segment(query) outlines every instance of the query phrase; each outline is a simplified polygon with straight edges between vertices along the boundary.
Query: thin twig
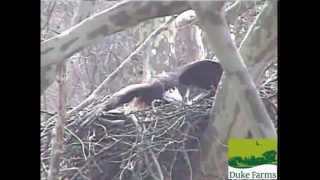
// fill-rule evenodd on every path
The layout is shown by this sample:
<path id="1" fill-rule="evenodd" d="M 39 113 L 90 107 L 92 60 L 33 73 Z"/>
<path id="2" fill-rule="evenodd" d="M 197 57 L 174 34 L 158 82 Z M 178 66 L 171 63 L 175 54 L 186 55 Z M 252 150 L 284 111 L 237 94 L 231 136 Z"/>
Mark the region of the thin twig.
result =
<path id="1" fill-rule="evenodd" d="M 85 151 L 85 146 L 83 142 L 79 137 L 66 127 L 65 126 L 65 130 L 74 137 L 78 140 L 81 145 L 82 149 L 83 156 L 85 159 L 86 161 L 87 159 L 87 157 Z"/>
<path id="2" fill-rule="evenodd" d="M 44 26 L 40 29 L 42 30 L 46 28 L 47 27 L 49 27 L 49 23 L 53 13 L 53 9 L 54 10 L 56 5 L 56 1 L 54 1 L 52 6 L 48 14 L 46 24 L 44 24 Z M 50 4 L 51 6 L 51 1 Z"/>
<path id="3" fill-rule="evenodd" d="M 145 39 L 141 42 L 131 54 L 113 71 L 90 95 L 77 106 L 75 107 L 71 110 L 67 112 L 68 117 L 69 117 L 85 107 L 93 101 L 97 99 L 98 95 L 103 91 L 105 86 L 116 77 L 119 73 L 125 66 L 129 62 L 133 59 L 132 57 L 142 50 L 142 48 L 146 45 L 149 40 L 153 38 L 159 34 L 164 30 L 166 30 L 166 27 L 177 17 L 173 16 L 166 22 L 161 25 L 154 31 Z M 47 121 L 50 121 L 57 117 L 58 116 L 53 116 Z"/>
<path id="4" fill-rule="evenodd" d="M 60 166 L 60 159 L 62 155 L 63 151 L 63 143 L 64 129 L 66 118 L 66 111 L 65 107 L 66 103 L 66 86 L 65 88 L 66 82 L 65 84 L 66 76 L 66 68 L 64 63 L 60 63 L 58 67 L 59 73 L 58 81 L 59 87 L 59 102 L 58 113 L 59 117 L 56 122 L 55 129 L 52 130 L 52 144 L 51 157 L 48 175 L 48 180 L 54 180 L 58 179 L 58 175 Z"/>

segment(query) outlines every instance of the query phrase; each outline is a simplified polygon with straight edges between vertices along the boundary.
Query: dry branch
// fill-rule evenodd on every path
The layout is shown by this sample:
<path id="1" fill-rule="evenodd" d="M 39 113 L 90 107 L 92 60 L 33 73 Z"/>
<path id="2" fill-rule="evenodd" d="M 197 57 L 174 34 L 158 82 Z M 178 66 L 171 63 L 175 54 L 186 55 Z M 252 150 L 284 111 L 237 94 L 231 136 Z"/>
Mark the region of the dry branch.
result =
<path id="1" fill-rule="evenodd" d="M 144 180 L 154 176 L 160 178 L 177 180 L 182 179 L 191 179 L 198 180 L 193 177 L 200 170 L 197 168 L 200 161 L 197 156 L 200 152 L 200 145 L 199 140 L 208 124 L 209 120 L 209 113 L 215 99 L 212 97 L 205 97 L 190 105 L 174 102 L 169 104 L 165 104 L 161 101 L 156 103 L 153 107 L 140 111 L 129 112 L 128 114 L 111 112 L 104 110 L 93 116 L 91 122 L 82 126 L 77 123 L 73 123 L 78 121 L 82 122 L 86 120 L 89 114 L 100 106 L 105 102 L 100 102 L 92 106 L 87 107 L 78 114 L 70 116 L 72 121 L 66 122 L 67 131 L 64 137 L 65 147 L 61 163 L 63 167 L 60 172 L 59 177 L 73 179 L 92 179 L 99 180 L 116 178 L 129 179 L 133 176 L 140 177 Z M 41 154 L 43 167 L 48 166 L 48 159 L 51 149 L 44 149 Z M 51 130 L 47 129 L 43 134 L 49 134 Z M 44 140 L 41 145 L 44 146 Z"/>
<path id="2" fill-rule="evenodd" d="M 277 54 L 277 30 L 276 13 L 276 8 L 270 5 L 264 8 L 261 13 L 256 19 L 256 20 L 251 26 L 242 42 L 240 46 L 240 52 L 252 78 L 254 79 L 256 86 L 260 86 L 260 80 L 261 76 L 265 71 L 266 67 L 268 67 L 271 61 L 275 59 Z M 232 87 L 232 83 L 229 77 L 225 76 L 224 81 L 221 86 L 220 93 L 217 94 L 217 102 L 214 108 L 212 113 L 216 112 L 216 120 L 214 124 L 217 128 L 219 132 L 219 136 L 225 144 L 230 134 L 226 134 L 225 132 L 229 132 L 231 127 L 230 124 L 237 120 L 241 116 L 228 116 L 229 112 L 235 109 L 237 103 L 237 98 L 230 93 Z M 231 136 L 236 137 L 246 137 L 248 134 L 248 123 L 241 121 L 242 127 L 236 131 L 232 132 Z M 224 110 L 227 109 L 228 111 Z"/>
<path id="3" fill-rule="evenodd" d="M 55 74 L 56 64 L 66 59 L 90 44 L 96 43 L 102 40 L 106 36 L 124 30 L 148 19 L 149 19 L 171 15 L 178 14 L 190 9 L 187 3 L 179 1 L 175 1 L 171 2 L 167 1 L 163 2 L 151 1 L 150 2 L 124 1 L 108 9 L 86 19 L 60 34 L 50 39 L 41 42 L 41 92 L 43 93 L 46 88 L 55 80 Z M 252 7 L 253 3 L 251 1 L 239 2 L 229 8 L 227 18 L 230 18 L 230 23 L 235 22 L 236 17 L 248 8 Z M 151 9 L 155 10 L 150 12 Z"/>
<path id="4" fill-rule="evenodd" d="M 209 125 L 201 142 L 203 146 L 202 151 L 202 166 L 205 178 L 221 178 L 226 176 L 226 150 L 218 142 L 212 139 L 222 140 L 222 143 L 226 143 L 232 132 L 232 130 L 237 123 L 245 127 L 238 128 L 234 131 L 247 132 L 249 126 L 251 129 L 251 133 L 255 137 L 276 137 L 276 133 L 272 123 L 260 99 L 255 91 L 255 87 L 246 69 L 241 56 L 237 51 L 230 38 L 225 22 L 222 11 L 216 13 L 208 14 L 205 8 L 219 8 L 216 3 L 198 4 L 193 5 L 204 28 L 208 35 L 211 44 L 226 73 L 222 81 L 223 85 L 223 89 L 220 88 L 217 95 L 217 103 L 213 110 L 214 118 L 210 121 L 214 122 L 214 125 Z M 248 33 L 247 37 L 243 44 L 246 44 L 247 48 L 241 48 L 245 58 L 253 52 L 252 50 L 257 44 L 252 42 L 257 41 L 257 37 L 266 31 L 251 30 L 260 24 L 256 23 L 259 22 L 265 27 L 271 23 L 276 24 L 276 14 L 271 9 L 277 10 L 273 6 L 269 5 L 262 14 L 268 15 L 261 15 Z M 252 62 L 256 62 L 261 61 L 264 65 L 270 58 L 270 54 L 273 55 L 274 44 L 270 43 L 269 39 L 263 40 L 259 38 L 258 52 L 251 57 Z M 271 41 L 276 35 L 276 30 L 272 29 L 270 34 L 261 37 L 270 37 L 271 33 Z M 255 67 L 259 73 L 263 72 L 263 69 Z M 236 122 L 239 118 L 247 121 Z M 251 47 L 251 51 L 244 51 L 244 49 L 250 49 Z M 249 97 L 246 92 L 251 92 Z M 246 134 L 239 137 L 248 136 Z M 211 17 L 209 21 L 208 17 Z"/>
<path id="5" fill-rule="evenodd" d="M 129 63 L 133 58 L 132 57 L 141 51 L 144 46 L 152 39 L 158 35 L 164 30 L 166 29 L 166 27 L 177 17 L 171 17 L 169 20 L 161 25 L 147 36 L 140 44 L 138 44 L 134 51 L 128 56 L 125 59 L 104 81 L 84 100 L 77 106 L 71 110 L 67 112 L 68 116 L 72 115 L 76 113 L 80 110 L 99 99 L 102 93 L 101 93 L 110 82 L 110 81 L 114 80 L 117 75 L 124 69 L 125 65 Z M 53 121 L 57 116 L 53 116 L 47 121 L 49 122 Z M 103 105 L 100 109 L 105 107 L 105 103 Z"/>
<path id="6" fill-rule="evenodd" d="M 55 77 L 54 65 L 66 59 L 90 44 L 96 43 L 101 40 L 106 36 L 123 30 L 136 25 L 148 19 L 178 14 L 188 9 L 189 8 L 185 2 L 179 1 L 166 2 L 156 1 L 123 1 L 112 7 L 93 16 L 86 19 L 55 37 L 44 41 L 41 44 L 41 93 L 54 81 Z"/>
<path id="7" fill-rule="evenodd" d="M 66 68 L 64 63 L 60 63 L 58 67 L 59 73 L 58 81 L 59 87 L 59 118 L 57 119 L 55 127 L 52 132 L 52 147 L 50 164 L 48 174 L 48 180 L 58 180 L 58 173 L 59 173 L 61 157 L 63 153 L 63 148 L 64 138 L 63 140 L 64 132 L 64 127 L 66 120 L 66 113 L 65 109 L 66 101 L 66 89 L 65 85 L 66 77 Z"/>

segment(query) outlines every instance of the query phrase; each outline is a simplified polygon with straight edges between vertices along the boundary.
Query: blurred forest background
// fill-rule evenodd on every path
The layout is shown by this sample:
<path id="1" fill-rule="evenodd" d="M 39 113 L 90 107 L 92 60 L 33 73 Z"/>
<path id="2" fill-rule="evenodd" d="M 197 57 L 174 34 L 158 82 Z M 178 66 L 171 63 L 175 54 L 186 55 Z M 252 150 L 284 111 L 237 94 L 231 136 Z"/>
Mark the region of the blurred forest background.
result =
<path id="1" fill-rule="evenodd" d="M 139 82 L 149 80 L 155 75 L 164 72 L 171 71 L 178 67 L 196 60 L 215 59 L 214 52 L 210 51 L 206 37 L 194 19 L 195 15 L 193 11 L 189 10 L 171 20 L 172 16 L 153 19 L 145 21 L 136 26 L 114 34 L 105 37 L 103 41 L 90 46 L 73 55 L 67 60 L 65 65 L 66 69 L 64 76 L 65 80 L 65 106 L 67 110 L 74 108 L 84 100 L 143 42 L 142 48 L 135 53 L 120 71 L 118 75 L 108 83 L 106 87 L 103 91 L 103 96 L 109 95 L 130 84 Z M 122 1 L 120 0 L 41 0 L 41 42 L 62 33 L 79 22 L 79 18 L 83 19 L 107 9 Z M 252 3 L 247 3 L 241 2 L 233 21 L 229 25 L 233 39 L 237 47 L 239 47 L 250 26 L 262 10 L 265 0 L 259 0 Z M 277 58 L 274 58 L 265 70 L 257 86 L 260 94 L 264 99 L 266 105 L 274 109 L 274 113 L 270 114 L 273 120 L 277 119 L 276 115 L 277 107 Z M 59 108 L 59 83 L 56 81 L 49 86 L 41 96 L 41 121 L 42 127 L 46 125 L 48 119 L 54 115 L 58 114 Z M 46 179 L 48 167 L 42 163 L 42 179 Z M 227 8 L 232 6 L 237 1 L 231 0 L 227 2 Z"/>
<path id="2" fill-rule="evenodd" d="M 138 83 L 158 73 L 172 71 L 177 67 L 188 63 L 198 59 L 212 59 L 215 55 L 207 47 L 203 34 L 198 26 L 192 24 L 185 24 L 195 13 L 188 11 L 176 21 L 172 23 L 158 35 L 153 39 L 147 42 L 144 47 L 126 66 L 121 74 L 115 78 L 105 91 L 105 94 L 113 93 L 121 88 L 133 83 Z M 74 107 L 87 97 L 120 63 L 134 50 L 137 45 L 162 24 L 167 21 L 169 17 L 164 17 L 146 21 L 137 26 L 116 34 L 109 36 L 102 42 L 86 48 L 82 52 L 74 54 L 67 62 L 66 65 L 67 106 L 70 108 Z M 46 40 L 64 31 L 72 26 L 73 19 L 78 12 L 80 1 L 74 0 L 41 0 L 41 40 Z M 231 32 L 238 47 L 249 27 L 262 8 L 263 1 L 256 1 L 257 5 L 250 8 L 241 14 L 233 24 L 230 24 Z M 53 114 L 57 113 L 58 101 L 58 86 L 56 81 L 46 91 L 41 98 L 41 106 L 42 116 L 45 120 L 47 115 Z M 97 13 L 110 7 L 120 1 L 100 0 L 96 0 L 92 2 L 92 9 L 91 14 Z M 277 69 L 277 63 L 275 60 L 266 73 L 266 76 L 274 76 Z M 230 1 L 231 6 L 235 1 Z"/>

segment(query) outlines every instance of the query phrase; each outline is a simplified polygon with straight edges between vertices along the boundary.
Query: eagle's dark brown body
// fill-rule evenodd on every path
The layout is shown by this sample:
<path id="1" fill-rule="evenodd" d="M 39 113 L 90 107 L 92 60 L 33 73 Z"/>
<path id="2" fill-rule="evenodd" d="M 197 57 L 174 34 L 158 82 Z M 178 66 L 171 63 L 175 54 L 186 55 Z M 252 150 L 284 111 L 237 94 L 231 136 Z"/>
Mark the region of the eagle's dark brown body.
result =
<path id="1" fill-rule="evenodd" d="M 209 90 L 216 87 L 218 84 L 220 80 L 223 71 L 221 66 L 219 63 L 211 61 L 205 60 L 203 61 L 197 61 L 193 63 L 187 65 L 182 68 L 179 73 L 179 83 L 185 85 L 189 86 L 193 86 L 204 89 Z"/>
<path id="2" fill-rule="evenodd" d="M 223 71 L 221 66 L 219 63 L 207 60 L 197 61 L 186 65 L 180 68 L 176 71 L 167 73 L 166 75 L 156 77 L 155 79 L 151 81 L 146 83 L 136 84 L 130 85 L 122 89 L 113 95 L 113 99 L 109 105 L 108 109 L 112 109 L 129 102 L 134 101 L 137 106 L 143 106 L 143 107 L 151 105 L 152 101 L 156 99 L 162 99 L 164 93 L 170 89 L 174 88 L 178 88 L 191 86 L 207 90 L 216 89 L 221 77 Z"/>

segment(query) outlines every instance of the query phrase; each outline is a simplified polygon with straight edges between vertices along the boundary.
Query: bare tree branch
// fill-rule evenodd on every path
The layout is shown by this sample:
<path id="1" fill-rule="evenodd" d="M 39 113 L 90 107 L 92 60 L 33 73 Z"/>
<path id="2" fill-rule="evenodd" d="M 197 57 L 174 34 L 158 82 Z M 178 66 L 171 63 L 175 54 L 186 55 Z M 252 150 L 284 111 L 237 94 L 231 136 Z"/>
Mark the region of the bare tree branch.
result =
<path id="1" fill-rule="evenodd" d="M 208 36 L 211 45 L 222 65 L 225 71 L 225 77 L 222 81 L 224 89 L 219 89 L 217 96 L 216 103 L 213 109 L 212 118 L 214 113 L 214 123 L 212 119 L 201 141 L 202 149 L 203 150 L 201 159 L 203 175 L 207 177 L 222 179 L 226 176 L 227 169 L 226 156 L 226 150 L 219 142 L 221 138 L 223 144 L 230 135 L 232 130 L 230 128 L 234 127 L 234 119 L 246 119 L 246 122 L 241 122 L 251 128 L 251 132 L 254 137 L 276 137 L 275 130 L 263 104 L 257 93 L 253 82 L 246 69 L 241 56 L 237 51 L 230 37 L 222 11 L 217 10 L 223 7 L 223 3 L 217 2 L 205 3 L 195 3 L 191 6 L 195 8 L 199 19 L 205 30 L 211 36 Z M 257 46 L 257 37 L 263 35 L 264 31 L 260 32 L 255 27 L 260 24 L 256 22 L 264 23 L 273 22 L 276 24 L 275 13 L 271 10 L 275 7 L 274 6 L 264 9 L 264 13 L 269 14 L 266 16 L 260 15 L 258 19 L 251 28 L 242 44 L 241 53 L 243 53 L 246 61 L 252 60 L 250 65 L 255 65 L 268 54 L 274 55 L 274 44 L 268 39 L 265 41 L 259 38 L 258 52 L 252 56 L 246 57 L 254 51 L 251 49 Z M 276 37 L 276 30 L 272 29 L 268 35 L 263 37 Z M 217 9 L 213 14 L 212 9 Z M 269 57 L 263 60 L 268 61 Z M 243 52 L 245 48 L 247 52 Z"/>
<path id="2" fill-rule="evenodd" d="M 51 5 L 51 1 L 48 8 L 50 7 L 50 5 L 52 6 L 51 7 L 49 11 L 47 16 L 47 20 L 43 27 L 40 29 L 42 30 L 46 28 L 47 27 L 49 27 L 49 23 L 52 16 L 52 14 L 54 10 L 56 5 L 56 1 L 52 2 L 54 4 L 52 5 Z"/>
<path id="3" fill-rule="evenodd" d="M 121 71 L 125 66 L 125 65 L 133 59 L 132 57 L 138 53 L 145 46 L 149 40 L 160 34 L 163 30 L 165 30 L 168 25 L 169 24 L 176 18 L 174 17 L 173 17 L 164 23 L 151 33 L 144 41 L 140 43 L 132 53 L 111 73 L 90 95 L 77 106 L 75 107 L 71 110 L 67 112 L 68 116 L 70 116 L 76 113 L 84 107 L 93 102 L 97 99 L 108 83 L 115 79 L 115 78 Z M 54 116 L 49 119 L 49 121 L 53 120 L 57 116 Z M 104 108 L 106 107 L 102 107 L 100 108 Z"/>
<path id="4" fill-rule="evenodd" d="M 258 86 L 260 76 L 271 61 L 276 57 L 277 53 L 277 20 L 276 7 L 273 5 L 267 5 L 251 26 L 243 40 L 240 46 L 240 52 L 256 85 Z M 239 115 L 229 116 L 227 110 L 235 111 L 235 107 L 239 106 L 236 96 L 229 93 L 232 88 L 230 77 L 225 76 L 220 91 L 217 95 L 216 103 L 212 113 L 216 111 L 214 125 L 216 126 L 219 132 L 218 134 L 223 142 L 226 143 L 229 135 L 237 137 L 247 137 L 250 123 L 239 120 L 245 118 Z M 238 122 L 237 124 L 241 125 L 236 131 L 230 132 L 232 134 L 225 134 L 231 129 L 230 124 L 237 120 L 242 122 Z M 240 110 L 237 112 L 240 113 Z"/>
<path id="5" fill-rule="evenodd" d="M 151 2 L 124 1 L 110 8 L 84 20 L 80 23 L 58 35 L 50 39 L 41 42 L 41 93 L 55 80 L 55 64 L 66 59 L 87 46 L 102 40 L 104 36 L 112 34 L 133 26 L 145 20 L 169 15 L 178 14 L 191 8 L 184 2 L 179 1 L 174 2 L 164 1 L 165 2 L 149 1 Z M 238 14 L 240 14 L 250 7 L 254 5 L 251 1 L 242 1 L 236 3 L 227 10 L 230 15 L 226 18 L 230 18 L 229 23 L 234 22 Z M 80 21 L 83 18 L 79 18 Z"/>
<path id="6" fill-rule="evenodd" d="M 83 20 L 89 17 L 93 12 L 95 3 L 96 3 L 96 0 L 79 0 L 80 4 L 79 5 L 78 13 L 75 17 L 74 15 L 73 23 L 74 25 L 79 23 Z"/>
<path id="7" fill-rule="evenodd" d="M 66 90 L 65 85 L 66 75 L 65 68 L 66 68 L 64 63 L 60 63 L 59 68 L 58 66 L 59 76 L 58 80 L 59 88 L 59 117 L 56 122 L 55 128 L 52 131 L 52 145 L 51 156 L 50 165 L 48 173 L 48 180 L 58 180 L 58 176 L 60 165 L 60 157 L 62 156 L 63 152 L 63 147 L 64 127 L 66 119 L 66 113 L 65 109 L 66 99 Z"/>
<path id="8" fill-rule="evenodd" d="M 139 23 L 148 19 L 170 15 L 178 14 L 190 8 L 185 2 L 179 1 L 140 1 L 142 2 L 134 1 L 124 1 L 87 19 L 65 31 L 59 35 L 45 41 L 41 42 L 41 92 L 43 92 L 55 79 L 54 65 L 64 60 L 89 45 L 102 40 L 106 36 L 123 30 L 138 24 Z"/>
<path id="9" fill-rule="evenodd" d="M 256 2 L 254 1 L 248 1 L 238 0 L 238 1 L 233 4 L 233 5 L 226 9 L 226 18 L 229 24 L 233 24 L 239 16 L 241 14 L 247 10 L 251 8 L 255 5 Z"/>
<path id="10" fill-rule="evenodd" d="M 66 79 L 66 65 L 64 62 L 60 62 L 57 68 L 59 76 L 58 78 L 59 92 L 59 97 L 58 114 L 59 118 L 57 119 L 55 127 L 52 131 L 52 143 L 51 158 L 49 170 L 48 175 L 48 180 L 58 180 L 58 175 L 60 167 L 60 157 L 61 157 L 63 153 L 64 135 L 64 128 L 66 121 L 68 117 L 66 111 L 67 98 Z M 75 22 L 76 24 L 79 19 L 80 21 L 83 16 L 85 15 L 83 14 L 88 12 L 80 8 L 75 17 Z M 83 5 L 87 5 L 88 1 L 81 0 L 80 3 L 80 7 L 83 7 Z"/>

